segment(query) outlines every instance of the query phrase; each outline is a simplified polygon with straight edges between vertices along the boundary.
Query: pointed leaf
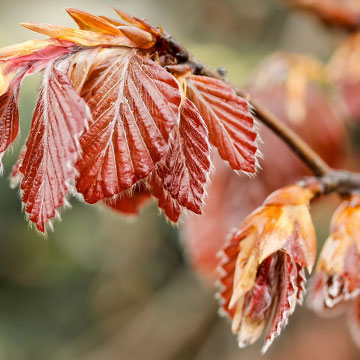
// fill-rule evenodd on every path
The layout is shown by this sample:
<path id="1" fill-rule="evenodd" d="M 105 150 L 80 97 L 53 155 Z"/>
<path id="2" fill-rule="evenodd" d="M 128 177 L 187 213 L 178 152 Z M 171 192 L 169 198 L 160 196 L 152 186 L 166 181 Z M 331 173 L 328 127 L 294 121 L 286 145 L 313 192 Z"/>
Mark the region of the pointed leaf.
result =
<path id="1" fill-rule="evenodd" d="M 113 10 L 119 15 L 121 19 L 132 25 L 151 33 L 152 34 L 156 36 L 158 36 L 162 34 L 161 29 L 156 28 L 149 23 L 145 20 L 140 19 L 129 14 L 124 11 L 121 10 L 113 7 Z"/>
<path id="2" fill-rule="evenodd" d="M 262 349 L 262 353 L 265 353 L 276 337 L 278 337 L 283 329 L 287 324 L 290 315 L 294 312 L 296 304 L 298 290 L 297 286 L 298 272 L 296 264 L 288 254 L 279 252 L 280 259 L 279 264 L 280 277 L 279 278 L 278 293 L 279 293 L 276 306 L 270 327 L 267 334 L 265 343 Z"/>
<path id="3" fill-rule="evenodd" d="M 159 164 L 158 171 L 160 176 L 163 180 L 163 184 L 166 190 L 168 190 L 172 198 L 176 200 L 182 206 L 198 214 L 202 214 L 203 199 L 205 194 L 206 186 L 209 180 L 210 166 L 210 146 L 207 139 L 208 135 L 207 128 L 194 104 L 187 98 L 181 109 L 179 126 L 175 127 L 173 131 L 169 146 L 169 151 L 163 161 Z"/>
<path id="4" fill-rule="evenodd" d="M 98 32 L 107 34 L 118 35 L 122 32 L 115 26 L 110 23 L 104 19 L 81 10 L 70 8 L 65 9 L 78 25 L 81 30 L 86 30 Z"/>
<path id="5" fill-rule="evenodd" d="M 56 208 L 63 206 L 65 202 L 65 197 L 68 193 L 71 179 L 75 177 L 75 163 L 79 156 L 79 148 L 77 137 L 83 132 L 86 122 L 88 111 L 86 104 L 83 100 L 75 91 L 69 79 L 64 73 L 57 69 L 54 63 L 50 63 L 45 71 L 39 100 L 35 110 L 30 132 L 26 145 L 26 152 L 20 170 L 24 176 L 20 186 L 23 193 L 22 200 L 26 205 L 25 209 L 31 221 L 35 223 L 39 231 L 44 232 L 45 226 L 56 214 Z"/>
<path id="6" fill-rule="evenodd" d="M 45 40 L 33 40 L 27 41 L 23 43 L 13 45 L 0 49 L 0 60 L 6 60 L 10 58 L 28 55 L 33 53 L 36 51 L 42 50 L 48 47 L 53 45 L 57 46 L 61 44 L 60 40 L 54 39 L 47 39 Z"/>
<path id="7" fill-rule="evenodd" d="M 77 166 L 80 175 L 77 184 L 78 191 L 83 194 L 86 201 L 90 203 L 94 203 L 102 199 L 111 197 L 129 188 L 139 180 L 149 175 L 153 170 L 156 163 L 160 161 L 168 149 L 169 133 L 178 121 L 180 103 L 181 99 L 177 82 L 173 76 L 154 62 L 140 55 L 135 50 L 119 49 L 113 49 L 106 52 L 108 57 L 103 67 L 93 72 L 88 81 L 84 86 L 83 95 L 88 102 L 93 118 L 90 128 L 82 137 L 80 141 L 84 153 Z M 105 56 L 104 51 L 98 55 Z"/>
<path id="8" fill-rule="evenodd" d="M 125 36 L 121 34 L 122 35 L 115 35 L 99 33 L 91 31 L 71 28 L 56 25 L 37 23 L 21 23 L 22 26 L 31 30 L 54 38 L 68 41 L 73 42 L 80 45 L 87 46 L 97 46 L 102 45 L 115 46 L 138 47 L 138 45 L 134 43 Z"/>
<path id="9" fill-rule="evenodd" d="M 254 128 L 254 120 L 250 113 L 246 100 L 236 95 L 232 88 L 222 81 L 204 76 L 191 76 L 187 78 L 187 89 L 189 97 L 197 107 L 208 127 L 211 142 L 216 146 L 222 159 L 227 160 L 234 170 L 239 170 L 250 173 L 254 173 L 256 169 L 256 160 L 255 155 L 257 150 L 256 141 L 256 132 Z"/>
<path id="10" fill-rule="evenodd" d="M 161 178 L 158 174 L 157 170 L 154 170 L 150 177 L 148 181 L 151 188 L 151 192 L 158 200 L 158 207 L 163 210 L 168 219 L 174 223 L 177 223 L 180 217 L 181 213 L 181 208 L 177 201 L 173 199 L 168 191 L 164 187 L 163 182 Z"/>

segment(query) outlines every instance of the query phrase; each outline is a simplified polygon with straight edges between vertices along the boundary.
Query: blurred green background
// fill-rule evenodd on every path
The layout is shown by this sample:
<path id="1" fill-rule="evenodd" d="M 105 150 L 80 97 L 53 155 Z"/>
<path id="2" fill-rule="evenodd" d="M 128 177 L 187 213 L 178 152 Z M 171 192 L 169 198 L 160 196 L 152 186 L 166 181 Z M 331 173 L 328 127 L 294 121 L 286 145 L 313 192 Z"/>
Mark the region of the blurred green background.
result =
<path id="1" fill-rule="evenodd" d="M 8 189 L 8 175 L 28 132 L 40 77 L 36 76 L 25 80 L 20 99 L 21 121 L 21 138 L 3 160 L 6 171 L 0 182 L 0 360 L 171 360 L 205 360 L 260 359 L 259 344 L 247 350 L 238 350 L 227 322 L 217 317 L 214 289 L 198 278 L 186 262 L 176 228 L 169 225 L 154 205 L 147 206 L 138 220 L 127 220 L 101 207 L 85 205 L 73 197 L 71 210 L 62 212 L 62 221 L 55 224 L 55 231 L 44 238 L 30 228 L 25 220 L 17 191 Z M 64 7 L 75 7 L 97 14 L 112 16 L 112 11 L 106 5 L 112 5 L 161 25 L 181 41 L 196 56 L 215 68 L 219 66 L 227 68 L 229 78 L 236 83 L 243 83 L 262 57 L 277 49 L 293 50 L 312 53 L 325 59 L 336 43 L 338 34 L 330 33 L 312 17 L 291 13 L 277 2 L 268 0 L 137 0 L 104 2 L 93 0 L 68 0 L 50 1 L 0 0 L 0 47 L 40 37 L 17 25 L 22 21 L 33 21 L 72 25 L 72 21 L 63 10 Z M 263 359 L 359 359 L 359 355 L 345 330 L 345 320 L 319 320 L 306 310 L 297 310 L 284 334 Z M 328 212 L 324 211 L 317 218 L 326 225 Z"/>

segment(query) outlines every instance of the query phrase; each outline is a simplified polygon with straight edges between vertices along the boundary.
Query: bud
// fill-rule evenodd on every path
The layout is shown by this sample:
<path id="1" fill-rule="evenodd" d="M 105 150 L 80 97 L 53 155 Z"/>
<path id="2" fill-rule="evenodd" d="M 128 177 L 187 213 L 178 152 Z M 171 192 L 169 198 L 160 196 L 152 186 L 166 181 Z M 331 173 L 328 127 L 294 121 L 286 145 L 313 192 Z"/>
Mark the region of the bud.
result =
<path id="1" fill-rule="evenodd" d="M 310 305 L 314 310 L 321 314 L 326 314 L 327 311 L 344 302 L 354 298 L 360 294 L 360 195 L 352 195 L 349 200 L 343 202 L 333 216 L 331 223 L 331 233 L 322 249 L 317 267 L 311 294 Z"/>
<path id="2" fill-rule="evenodd" d="M 144 49 L 148 49 L 154 46 L 156 40 L 152 34 L 140 28 L 133 26 L 120 26 L 118 27 L 125 36 L 134 43 L 140 48 Z"/>
<path id="3" fill-rule="evenodd" d="M 309 210 L 309 204 L 314 195 L 311 190 L 296 185 L 281 188 L 269 196 L 265 201 L 263 205 L 248 216 L 237 231 L 233 234 L 223 252 L 223 257 L 220 269 L 222 273 L 220 280 L 222 287 L 220 295 L 222 306 L 222 311 L 229 316 L 232 321 L 232 332 L 238 336 L 239 347 L 243 347 L 255 342 L 270 322 L 270 325 L 263 350 L 264 353 L 287 323 L 289 315 L 293 313 L 297 301 L 301 303 L 304 295 L 305 274 L 304 270 L 305 266 L 311 272 L 316 256 L 316 237 Z"/>

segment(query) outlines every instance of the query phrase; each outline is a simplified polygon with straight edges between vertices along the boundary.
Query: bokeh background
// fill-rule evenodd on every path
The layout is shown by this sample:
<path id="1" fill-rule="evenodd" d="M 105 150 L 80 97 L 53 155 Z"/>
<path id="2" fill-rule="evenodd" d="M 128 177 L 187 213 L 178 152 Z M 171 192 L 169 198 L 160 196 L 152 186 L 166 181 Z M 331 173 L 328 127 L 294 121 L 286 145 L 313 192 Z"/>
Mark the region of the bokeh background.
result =
<path id="1" fill-rule="evenodd" d="M 189 266 L 177 228 L 171 226 L 152 204 L 145 208 L 138 219 L 125 219 L 104 208 L 86 205 L 74 197 L 71 201 L 73 210 L 62 212 L 62 221 L 55 224 L 55 231 L 44 238 L 30 228 L 25 220 L 17 191 L 9 188 L 8 175 L 28 131 L 40 77 L 35 76 L 25 80 L 20 99 L 21 123 L 21 136 L 11 151 L 4 157 L 5 173 L 0 180 L 0 360 L 214 360 L 257 359 L 358 360 L 360 355 L 346 330 L 346 319 L 323 320 L 316 317 L 305 308 L 298 308 L 285 332 L 264 357 L 260 356 L 260 343 L 246 350 L 239 350 L 226 320 L 218 317 L 213 287 L 205 281 Z M 0 0 L 0 47 L 40 37 L 17 25 L 22 21 L 36 21 L 67 25 L 72 25 L 72 21 L 63 10 L 64 7 L 76 7 L 96 14 L 113 15 L 108 5 L 117 6 L 137 16 L 146 18 L 154 24 L 160 24 L 169 32 L 173 34 L 194 54 L 212 67 L 225 67 L 231 80 L 236 83 L 243 84 L 263 57 L 278 49 L 313 54 L 325 60 L 344 34 L 329 30 L 311 16 L 293 12 L 274 0 L 129 0 L 105 2 L 94 0 L 61 0 L 57 1 L 27 0 Z M 331 208 L 319 205 L 314 210 L 321 243 L 326 235 Z"/>

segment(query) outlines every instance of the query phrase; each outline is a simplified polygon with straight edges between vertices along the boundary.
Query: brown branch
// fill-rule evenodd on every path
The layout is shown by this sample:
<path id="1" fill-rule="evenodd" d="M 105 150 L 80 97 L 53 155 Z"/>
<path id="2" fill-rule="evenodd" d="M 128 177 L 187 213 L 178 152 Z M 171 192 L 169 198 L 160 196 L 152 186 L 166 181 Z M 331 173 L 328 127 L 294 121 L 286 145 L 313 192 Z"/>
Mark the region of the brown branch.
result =
<path id="1" fill-rule="evenodd" d="M 164 34 L 162 40 L 161 46 L 165 46 L 167 53 L 172 55 L 177 60 L 178 64 L 183 64 L 191 67 L 194 74 L 206 76 L 222 80 L 231 86 L 236 92 L 240 96 L 248 100 L 249 104 L 252 106 L 255 117 L 269 128 L 290 147 L 291 150 L 306 164 L 316 177 L 310 177 L 303 179 L 300 183 L 304 185 L 311 183 L 317 183 L 317 196 L 334 192 L 344 195 L 356 191 L 360 191 L 360 174 L 350 172 L 343 170 L 334 170 L 323 160 L 321 156 L 317 153 L 290 128 L 286 125 L 278 118 L 254 99 L 245 91 L 235 86 L 226 80 L 222 70 L 215 71 L 199 61 L 190 53 L 176 40 L 168 34 Z"/>

